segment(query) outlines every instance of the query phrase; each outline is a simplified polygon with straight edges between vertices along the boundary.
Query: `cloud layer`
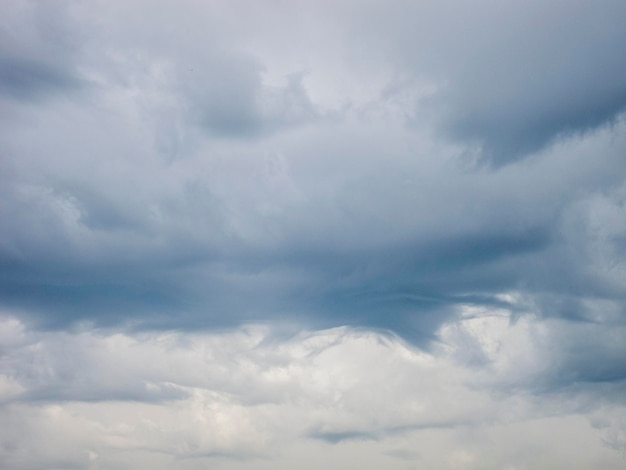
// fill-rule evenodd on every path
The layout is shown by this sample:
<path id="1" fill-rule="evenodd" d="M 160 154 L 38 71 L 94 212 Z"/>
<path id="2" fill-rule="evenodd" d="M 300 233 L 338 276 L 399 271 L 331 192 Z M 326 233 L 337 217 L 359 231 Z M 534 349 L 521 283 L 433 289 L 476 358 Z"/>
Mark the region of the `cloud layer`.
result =
<path id="1" fill-rule="evenodd" d="M 466 307 L 463 320 L 447 324 L 438 332 L 439 346 L 431 353 L 420 352 L 393 336 L 344 328 L 301 334 L 288 340 L 276 340 L 267 328 L 250 326 L 227 334 L 144 333 L 135 335 L 100 332 L 33 332 L 13 317 L 4 317 L 1 330 L 9 351 L 2 359 L 2 422 L 12 423 L 0 436 L 5 445 L 0 458 L 12 468 L 103 468 L 203 468 L 209 463 L 227 469 L 263 466 L 268 459 L 278 468 L 317 452 L 317 463 L 356 458 L 354 453 L 375 451 L 377 461 L 365 463 L 367 469 L 383 463 L 391 468 L 405 468 L 407 462 L 441 468 L 554 468 L 554 464 L 583 468 L 621 468 L 625 446 L 626 407 L 623 383 L 607 381 L 599 397 L 595 385 L 584 381 L 553 389 L 553 378 L 585 367 L 587 359 L 577 354 L 581 338 L 605 334 L 610 340 L 585 340 L 586 350 L 602 351 L 606 355 L 623 357 L 626 334 L 624 327 L 598 333 L 593 326 L 569 326 L 562 321 L 538 321 L 531 316 L 512 325 L 507 311 L 496 310 L 480 315 Z M 553 343 L 564 344 L 563 352 L 554 356 Z"/>
<path id="2" fill-rule="evenodd" d="M 320 452 L 336 466 L 358 458 L 362 466 L 456 468 L 617 468 L 624 445 L 623 407 L 626 282 L 626 30 L 622 25 L 626 7 L 622 1 L 472 2 L 345 1 L 341 2 L 160 1 L 103 2 L 11 0 L 0 18 L 0 309 L 3 313 L 0 368 L 3 421 L 12 423 L 0 437 L 1 461 L 11 468 L 204 468 L 208 457 L 224 468 L 296 466 Z M 581 445 L 571 452 L 552 436 L 562 433 Z"/>

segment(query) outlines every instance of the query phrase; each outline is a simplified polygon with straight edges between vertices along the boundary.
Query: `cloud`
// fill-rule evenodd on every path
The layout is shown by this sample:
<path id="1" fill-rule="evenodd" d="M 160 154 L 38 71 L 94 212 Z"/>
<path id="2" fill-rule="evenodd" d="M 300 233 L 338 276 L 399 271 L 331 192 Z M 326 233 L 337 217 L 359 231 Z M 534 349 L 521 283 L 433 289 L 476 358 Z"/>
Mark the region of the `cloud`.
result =
<path id="1" fill-rule="evenodd" d="M 361 462 L 363 468 L 552 468 L 564 461 L 585 468 L 619 468 L 623 439 L 624 354 L 626 149 L 623 2 L 492 3 L 333 2 L 145 2 L 17 2 L 8 3 L 0 23 L 0 308 L 8 313 L 0 331 L 0 412 L 8 427 L 0 435 L 0 460 L 9 468 L 204 468 L 208 461 L 227 469 L 319 466 L 319 455 L 329 467 Z"/>
<path id="2" fill-rule="evenodd" d="M 68 23 L 71 19 L 71 10 L 61 3 L 55 9 L 49 5 L 37 5 L 24 2 L 12 2 L 5 10 L 4 20 L 0 26 L 0 37 L 2 41 L 0 48 L 0 96 L 19 102 L 32 103 L 47 97 L 64 94 L 70 95 L 86 87 L 87 83 L 80 75 L 77 66 L 79 60 L 81 31 L 71 27 Z M 6 106 L 12 106 L 9 101 Z"/>
<path id="3" fill-rule="evenodd" d="M 488 310 L 481 316 L 469 307 L 463 320 L 448 323 L 439 331 L 439 346 L 430 353 L 417 350 L 393 336 L 345 328 L 303 333 L 286 340 L 272 340 L 269 328 L 252 326 L 224 333 L 121 333 L 101 331 L 39 332 L 30 329 L 14 317 L 5 315 L 3 321 L 2 398 L 3 421 L 16 424 L 0 435 L 3 445 L 2 461 L 18 469 L 49 465 L 89 468 L 128 467 L 206 465 L 209 460 L 236 467 L 239 461 L 257 465 L 268 459 L 281 466 L 292 452 L 303 453 L 316 448 L 323 457 L 332 458 L 335 446 L 371 446 L 397 463 L 397 455 L 414 462 L 437 462 L 444 468 L 454 468 L 453 462 L 444 462 L 438 446 L 448 446 L 447 459 L 469 459 L 465 468 L 475 468 L 495 460 L 498 464 L 550 466 L 557 462 L 605 463 L 608 468 L 619 468 L 620 453 L 607 450 L 622 446 L 619 416 L 624 415 L 623 380 L 608 385 L 616 393 L 597 395 L 598 382 L 576 387 L 579 377 L 569 376 L 589 359 L 565 352 L 566 362 L 553 355 L 553 344 L 562 344 L 564 335 L 578 345 L 580 334 L 594 338 L 598 327 L 539 320 L 530 316 L 511 324 L 507 310 Z M 571 433 L 571 438 L 587 440 L 585 454 L 559 454 L 562 433 Z M 534 458 L 521 451 L 537 445 L 546 450 Z M 551 389 L 537 388 L 547 378 L 558 377 L 562 383 L 551 382 Z M 616 336 L 612 346 L 617 354 L 623 354 L 623 343 Z M 472 349 L 485 360 L 479 363 L 466 360 Z M 431 448 L 418 444 L 426 440 L 437 444 Z M 623 335 L 623 327 L 611 334 Z M 318 448 L 317 441 L 331 446 Z M 493 451 L 495 441 L 502 450 Z"/>
<path id="4" fill-rule="evenodd" d="M 76 78 L 65 74 L 63 70 L 57 70 L 52 66 L 42 63 L 27 61 L 11 58 L 0 59 L 0 92 L 13 98 L 20 99 L 33 99 L 43 95 L 57 91 L 71 90 L 80 87 L 80 82 Z"/>
<path id="5" fill-rule="evenodd" d="M 390 61 L 408 86 L 426 82 L 434 85 L 430 95 L 415 102 L 415 119 L 422 120 L 427 113 L 439 115 L 441 131 L 449 137 L 478 147 L 481 159 L 495 168 L 527 157 L 567 136 L 586 133 L 613 122 L 624 109 L 626 102 L 625 75 L 626 63 L 614 47 L 626 39 L 617 19 L 624 14 L 623 3 L 615 1 L 593 3 L 585 1 L 544 3 L 530 2 L 501 5 L 488 1 L 471 4 L 449 1 L 431 5 L 399 1 L 383 5 L 370 1 L 354 25 L 359 34 L 370 39 L 367 44 Z"/>
<path id="6" fill-rule="evenodd" d="M 49 46 L 60 75 L 78 75 L 89 87 L 69 100 L 44 101 L 35 107 L 11 105 L 17 119 L 8 123 L 3 137 L 7 150 L 2 229 L 3 303 L 57 328 L 80 320 L 110 325 L 118 322 L 191 329 L 277 319 L 323 328 L 346 324 L 393 329 L 422 342 L 464 302 L 495 303 L 498 293 L 522 288 L 544 306 L 545 315 L 578 317 L 587 296 L 617 300 L 625 296 L 616 277 L 624 260 L 619 248 L 623 227 L 607 220 L 618 220 L 623 189 L 623 120 L 610 111 L 613 128 L 590 126 L 587 133 L 567 135 L 550 147 L 533 146 L 534 160 L 493 170 L 473 168 L 471 160 L 488 155 L 447 135 L 452 121 L 439 113 L 414 115 L 416 100 L 440 102 L 456 120 L 464 120 L 467 99 L 476 100 L 495 123 L 510 122 L 519 127 L 512 135 L 484 127 L 485 145 L 498 147 L 497 139 L 533 143 L 528 133 L 537 125 L 553 139 L 565 125 L 524 124 L 524 117 L 545 119 L 550 113 L 534 101 L 534 93 L 551 97 L 547 104 L 575 121 L 577 113 L 595 119 L 585 104 L 574 113 L 568 107 L 577 85 L 567 78 L 562 100 L 548 86 L 527 87 L 519 68 L 541 70 L 560 49 L 577 59 L 572 66 L 586 64 L 586 55 L 577 56 L 579 20 L 589 27 L 605 19 L 609 32 L 613 21 L 602 8 L 597 19 L 587 18 L 585 4 L 575 4 L 562 32 L 546 34 L 556 15 L 551 8 L 535 5 L 500 13 L 479 9 L 466 16 L 467 23 L 444 38 L 440 25 L 447 17 L 441 10 L 395 3 L 382 13 L 377 3 L 369 4 L 357 15 L 346 17 L 342 6 L 336 12 L 338 25 L 323 37 L 336 39 L 336 47 L 324 55 L 297 33 L 299 28 L 322 40 L 322 35 L 289 8 L 283 11 L 294 19 L 275 32 L 275 18 L 265 10 L 246 26 L 246 34 L 232 24 L 239 10 L 211 5 L 208 11 L 188 4 L 175 9 L 164 5 L 139 26 L 132 18 L 142 7 L 140 2 L 125 6 L 100 6 L 97 12 L 69 4 L 50 19 L 35 6 L 10 10 L 27 28 L 7 27 L 20 60 L 41 60 Z M 491 54 L 502 58 L 504 100 L 497 99 L 515 119 L 496 118 L 491 96 L 465 87 L 479 82 L 492 91 Z M 518 12 L 523 25 L 536 24 L 546 48 L 516 56 L 506 52 L 530 36 L 531 27 L 506 28 Z M 404 25 L 438 20 L 418 33 L 416 62 L 406 55 Z M 399 28 L 367 53 L 354 40 L 368 36 L 360 28 L 372 26 L 371 39 L 388 30 L 389 21 Z M 605 236 L 593 230 L 590 205 L 601 206 L 612 232 Z M 618 34 L 594 33 L 591 48 L 620 38 Z M 311 22 L 326 20 L 334 10 L 327 7 L 311 10 Z M 481 59 L 459 61 L 461 41 Z M 554 78 L 573 76 L 559 61 L 551 68 Z M 591 88 L 582 80 L 587 95 L 599 100 L 608 87 Z M 442 52 L 436 57 L 422 45 L 431 36 Z M 67 48 L 67 38 L 82 38 L 82 48 Z M 499 162 L 519 159 L 513 147 Z M 450 85 L 424 86 L 437 77 Z M 281 47 L 287 34 L 295 35 L 292 45 Z M 623 82 L 607 72 L 606 79 L 617 86 Z M 341 77 L 336 89 L 329 89 L 331 77 Z M 341 99 L 342 82 L 353 83 Z M 464 31 L 481 31 L 467 42 Z M 471 112 L 473 122 L 480 123 L 480 113 Z M 310 59 L 294 60 L 304 50 Z M 455 99 L 449 86 L 461 90 Z M 174 34 L 184 24 L 186 34 Z M 41 38 L 55 39 L 47 47 Z M 526 115 L 519 106 L 535 110 Z"/>
<path id="7" fill-rule="evenodd" d="M 221 144 L 229 156 L 202 152 L 168 164 L 149 153 L 150 142 L 130 142 L 133 159 L 117 151 L 121 142 L 109 143 L 99 131 L 90 135 L 101 142 L 96 172 L 83 172 L 84 132 L 65 142 L 67 163 L 21 160 L 19 174 L 5 190 L 13 223 L 3 228 L 5 270 L 4 300 L 14 306 L 57 311 L 52 318 L 62 324 L 83 319 L 104 323 L 126 319 L 190 327 L 231 324 L 272 316 L 329 326 L 352 324 L 396 329 L 410 335 L 411 328 L 427 336 L 445 319 L 450 306 L 474 297 L 476 302 L 494 302 L 494 295 L 512 289 L 524 289 L 544 304 L 546 315 L 577 316 L 572 307 L 591 295 L 617 300 L 624 295 L 619 279 L 622 261 L 619 249 L 623 168 L 619 162 L 623 145 L 620 128 L 604 131 L 550 152 L 539 163 L 492 173 L 476 173 L 447 167 L 439 161 L 440 154 L 425 154 L 420 160 L 405 152 L 389 161 L 384 148 L 393 148 L 397 138 L 414 139 L 411 134 L 382 131 L 370 136 L 345 124 L 346 137 L 336 137 L 341 127 L 325 130 L 312 129 L 255 144 L 236 153 Z M 41 148 L 59 146 L 58 137 L 69 133 L 59 128 Z M 128 133 L 110 117 L 108 128 L 121 136 Z"/>

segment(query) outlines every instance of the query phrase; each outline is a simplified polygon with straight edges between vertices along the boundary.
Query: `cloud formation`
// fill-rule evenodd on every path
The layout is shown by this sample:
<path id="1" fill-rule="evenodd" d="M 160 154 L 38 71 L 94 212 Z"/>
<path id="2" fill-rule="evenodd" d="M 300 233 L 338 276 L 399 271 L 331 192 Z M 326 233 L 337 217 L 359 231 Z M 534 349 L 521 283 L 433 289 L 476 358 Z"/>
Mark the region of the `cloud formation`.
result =
<path id="1" fill-rule="evenodd" d="M 208 457 L 226 468 L 293 466 L 320 451 L 336 466 L 363 455 L 363 466 L 457 468 L 552 468 L 560 461 L 572 468 L 617 468 L 624 445 L 623 406 L 626 285 L 626 114 L 625 5 L 621 1 L 475 2 L 346 1 L 342 2 L 157 1 L 103 2 L 13 0 L 4 5 L 0 21 L 0 308 L 3 313 L 0 365 L 3 422 L 13 423 L 0 435 L 1 461 L 11 468 L 203 468 Z M 558 431 L 583 444 L 572 455 L 549 435 Z"/>
<path id="2" fill-rule="evenodd" d="M 619 469 L 623 457 L 612 449 L 625 449 L 623 383 L 607 383 L 602 398 L 587 383 L 548 390 L 532 390 L 546 379 L 585 365 L 586 359 L 567 353 L 555 358 L 551 350 L 554 343 L 578 343 L 580 333 L 589 337 L 594 328 L 526 318 L 511 326 L 506 311 L 496 309 L 484 315 L 466 308 L 465 319 L 447 324 L 438 332 L 439 346 L 430 354 L 415 349 L 393 336 L 344 328 L 301 334 L 290 339 L 276 341 L 266 327 L 251 326 L 226 334 L 67 332 L 38 332 L 30 330 L 14 317 L 3 317 L 2 334 L 8 342 L 2 361 L 2 421 L 16 423 L 0 435 L 5 444 L 0 459 L 13 468 L 29 468 L 44 465 L 89 468 L 112 468 L 133 465 L 137 468 L 199 468 L 211 461 L 227 468 L 262 464 L 268 458 L 280 467 L 288 464 L 289 454 L 302 455 L 317 450 L 325 459 L 352 447 L 355 452 L 375 446 L 391 468 L 403 468 L 405 460 L 447 468 L 482 468 L 487 465 L 547 468 L 556 463 Z M 604 345 L 586 345 L 588 351 L 601 350 L 623 355 L 626 330 L 622 327 L 610 333 L 614 340 Z M 573 439 L 587 441 L 583 449 L 560 456 L 563 431 Z M 532 446 L 542 446 L 547 451 L 532 457 Z M 439 446 L 448 447 L 443 458 Z"/>
<path id="3" fill-rule="evenodd" d="M 387 54 L 396 69 L 410 79 L 434 82 L 436 90 L 430 95 L 431 111 L 440 114 L 442 131 L 451 137 L 480 147 L 481 158 L 497 167 L 527 157 L 569 135 L 584 134 L 613 121 L 626 107 L 626 63 L 615 46 L 626 39 L 618 18 L 624 14 L 624 6 L 618 1 L 531 2 L 503 4 L 487 1 L 469 4 L 452 0 L 433 5 L 400 1 L 383 4 L 371 1 L 363 16 L 365 21 L 357 26 L 363 34 L 374 33 L 369 44 Z M 418 104 L 415 114 L 424 119 Z"/>

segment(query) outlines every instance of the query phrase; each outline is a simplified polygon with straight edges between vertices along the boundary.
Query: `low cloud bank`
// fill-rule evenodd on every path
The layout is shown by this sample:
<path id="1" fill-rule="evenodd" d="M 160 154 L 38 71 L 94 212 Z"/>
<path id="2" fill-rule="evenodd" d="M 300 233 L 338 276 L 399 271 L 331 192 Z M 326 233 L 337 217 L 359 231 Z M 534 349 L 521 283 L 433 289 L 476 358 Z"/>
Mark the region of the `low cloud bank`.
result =
<path id="1" fill-rule="evenodd" d="M 444 324 L 437 333 L 438 343 L 428 352 L 417 349 L 391 334 L 342 328 L 298 334 L 290 339 L 279 339 L 266 327 L 252 326 L 221 333 L 197 334 L 171 332 L 117 333 L 100 330 L 50 332 L 31 330 L 13 316 L 2 317 L 3 350 L 0 381 L 1 412 L 5 425 L 0 435 L 3 462 L 11 468 L 34 468 L 40 465 L 79 468 L 196 468 L 218 461 L 221 468 L 238 468 L 243 462 L 287 468 L 289 461 L 316 451 L 319 461 L 342 461 L 349 449 L 373 453 L 375 460 L 400 469 L 407 461 L 445 468 L 483 468 L 487 465 L 521 468 L 553 468 L 557 466 L 620 468 L 626 448 L 626 381 L 619 371 L 589 371 L 589 364 L 616 363 L 626 352 L 626 328 L 541 319 L 529 313 L 513 321 L 510 310 L 482 310 L 467 306 L 460 310 L 461 319 Z M 563 435 L 580 445 L 563 445 Z M 581 347 L 596 357 L 577 353 Z"/>

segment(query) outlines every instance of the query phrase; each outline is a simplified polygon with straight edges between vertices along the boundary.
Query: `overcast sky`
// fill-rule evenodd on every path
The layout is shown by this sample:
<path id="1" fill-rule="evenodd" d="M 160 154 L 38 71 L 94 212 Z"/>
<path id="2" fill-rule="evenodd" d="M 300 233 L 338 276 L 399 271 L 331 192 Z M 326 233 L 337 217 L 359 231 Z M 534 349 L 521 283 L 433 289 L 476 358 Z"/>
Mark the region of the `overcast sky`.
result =
<path id="1" fill-rule="evenodd" d="M 290 469 L 347 468 L 380 469 L 622 469 L 626 463 L 626 15 L 624 0 L 472 0 L 300 0 L 68 1 L 3 0 L 0 13 L 0 467 L 10 469 Z"/>

